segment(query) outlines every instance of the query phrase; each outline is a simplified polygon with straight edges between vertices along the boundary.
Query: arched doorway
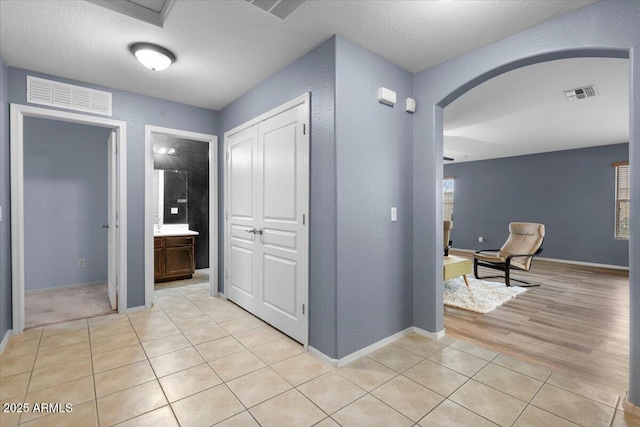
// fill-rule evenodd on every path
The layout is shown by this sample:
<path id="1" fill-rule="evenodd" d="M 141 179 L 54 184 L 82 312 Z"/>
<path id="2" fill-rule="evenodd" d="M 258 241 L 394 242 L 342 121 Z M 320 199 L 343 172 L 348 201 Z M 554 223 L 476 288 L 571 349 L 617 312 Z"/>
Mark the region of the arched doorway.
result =
<path id="1" fill-rule="evenodd" d="M 630 58 L 630 127 L 629 156 L 631 165 L 632 199 L 631 212 L 640 212 L 640 188 L 635 184 L 638 180 L 633 165 L 640 161 L 640 119 L 636 113 L 640 100 L 640 73 L 633 71 L 640 67 L 640 61 L 633 51 L 640 47 L 640 30 L 637 26 L 638 5 L 631 2 L 603 2 L 595 5 L 587 10 L 565 16 L 416 74 L 414 84 L 416 100 L 419 107 L 414 117 L 414 185 L 415 191 L 413 208 L 414 234 L 414 326 L 432 332 L 441 332 L 444 326 L 441 253 L 442 229 L 442 196 L 443 108 L 467 90 L 497 75 L 523 66 L 555 59 L 592 56 Z M 630 385 L 629 402 L 640 406 L 640 329 L 640 317 L 633 312 L 640 302 L 640 258 L 633 256 L 640 252 L 640 223 L 635 222 L 631 224 L 630 255 Z"/>

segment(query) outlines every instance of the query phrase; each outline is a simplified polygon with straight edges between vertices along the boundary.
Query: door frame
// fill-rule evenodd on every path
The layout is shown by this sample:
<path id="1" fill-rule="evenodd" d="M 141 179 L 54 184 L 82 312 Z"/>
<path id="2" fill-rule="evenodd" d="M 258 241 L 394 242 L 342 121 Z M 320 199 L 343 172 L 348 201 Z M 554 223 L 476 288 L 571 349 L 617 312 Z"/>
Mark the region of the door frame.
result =
<path id="1" fill-rule="evenodd" d="M 209 149 L 209 244 L 210 296 L 218 296 L 218 175 L 218 137 L 214 135 L 149 125 L 145 125 L 145 194 L 144 237 L 145 259 L 145 306 L 148 310 L 153 305 L 154 283 L 154 254 L 153 245 L 154 241 L 153 222 L 153 172 L 154 168 L 153 151 L 153 134 L 160 134 L 179 138 L 208 143 Z"/>
<path id="2" fill-rule="evenodd" d="M 307 215 L 306 224 L 304 228 L 305 238 L 307 243 L 305 249 L 304 265 L 306 281 L 304 288 L 304 296 L 302 298 L 306 308 L 306 312 L 304 324 L 304 342 L 302 343 L 305 349 L 308 350 L 309 340 L 309 252 L 310 245 L 309 240 L 309 231 L 312 219 L 310 212 L 310 154 L 311 150 L 310 141 L 311 140 L 310 93 L 307 92 L 256 117 L 224 133 L 224 153 L 226 158 L 228 151 L 227 141 L 228 137 L 290 109 L 305 104 L 306 110 L 304 114 L 307 119 L 308 129 L 306 129 L 304 142 L 306 143 L 307 155 L 305 161 L 305 182 L 304 184 L 306 195 L 304 202 L 304 209 Z M 224 184 L 224 203 L 225 209 L 224 218 L 224 228 L 223 232 L 224 236 L 224 289 L 221 295 L 226 299 L 226 294 L 228 282 L 228 247 L 230 243 L 230 238 L 227 219 L 228 213 L 227 208 L 229 205 L 229 194 L 228 163 L 225 159 L 223 168 Z"/>
<path id="3" fill-rule="evenodd" d="M 107 143 L 108 147 L 108 158 L 107 162 L 108 166 L 108 203 L 107 226 L 108 234 L 107 238 L 108 254 L 108 265 L 107 292 L 112 309 L 117 309 L 118 305 L 118 301 L 117 286 L 118 282 L 116 272 L 118 247 L 117 230 L 117 226 L 118 214 L 116 197 L 117 193 L 117 173 L 118 169 L 117 154 L 117 137 L 116 132 L 112 129 L 109 134 Z"/>
<path id="4" fill-rule="evenodd" d="M 117 196 L 118 223 L 117 240 L 123 243 L 118 246 L 116 265 L 116 276 L 118 280 L 118 312 L 122 314 L 127 311 L 127 214 L 126 159 L 126 122 L 107 118 L 87 115 L 20 104 L 10 103 L 10 144 L 11 184 L 11 221 L 12 271 L 12 334 L 19 334 L 23 332 L 25 321 L 25 310 L 24 299 L 25 285 L 24 204 L 24 117 L 42 118 L 51 120 L 82 124 L 113 129 L 116 133 L 118 149 L 117 160 L 116 192 Z"/>

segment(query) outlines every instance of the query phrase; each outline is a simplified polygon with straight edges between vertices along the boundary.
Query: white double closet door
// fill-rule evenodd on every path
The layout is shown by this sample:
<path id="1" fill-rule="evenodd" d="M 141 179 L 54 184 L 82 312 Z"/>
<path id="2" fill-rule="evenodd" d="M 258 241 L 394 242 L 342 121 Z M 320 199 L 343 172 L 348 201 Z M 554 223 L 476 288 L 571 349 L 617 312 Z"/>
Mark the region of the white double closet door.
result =
<path id="1" fill-rule="evenodd" d="M 308 119 L 308 103 L 304 102 L 288 109 L 230 135 L 226 136 L 226 229 L 225 236 L 226 262 L 225 269 L 227 298 L 303 344 L 307 345 L 308 245 L 308 155 L 309 147 L 306 126 Z"/>

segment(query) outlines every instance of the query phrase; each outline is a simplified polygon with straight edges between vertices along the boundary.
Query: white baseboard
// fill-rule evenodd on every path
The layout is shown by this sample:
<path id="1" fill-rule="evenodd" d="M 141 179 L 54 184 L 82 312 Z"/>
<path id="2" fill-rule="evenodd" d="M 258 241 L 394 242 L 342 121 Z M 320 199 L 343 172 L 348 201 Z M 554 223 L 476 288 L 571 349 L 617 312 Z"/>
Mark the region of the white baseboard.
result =
<path id="1" fill-rule="evenodd" d="M 445 335 L 445 331 L 444 329 L 440 331 L 436 332 L 430 332 L 414 326 L 413 328 L 413 332 L 417 334 L 434 340 L 438 340 L 444 337 Z"/>
<path id="2" fill-rule="evenodd" d="M 10 328 L 6 333 L 2 340 L 1 342 L 0 340 L 0 352 L 1 354 L 8 343 L 9 339 L 12 334 L 12 330 Z"/>
<path id="3" fill-rule="evenodd" d="M 142 311 L 148 309 L 145 305 L 144 305 L 136 307 L 128 308 L 125 311 L 125 313 L 129 314 L 130 313 L 134 313 L 140 311 Z"/>
<path id="4" fill-rule="evenodd" d="M 629 266 L 622 266 L 596 263 L 567 260 L 549 258 L 541 257 L 535 257 L 539 260 L 549 262 L 566 264 L 592 267 L 601 268 L 612 269 L 616 270 L 629 271 Z"/>
<path id="5" fill-rule="evenodd" d="M 339 366 L 339 361 L 340 360 L 331 358 L 320 351 L 311 346 L 308 346 L 308 353 L 320 361 L 334 368 L 338 368 Z"/>
<path id="6" fill-rule="evenodd" d="M 335 368 L 340 368 L 380 349 L 403 337 L 412 333 L 416 333 L 422 336 L 432 339 L 437 340 L 445 336 L 445 331 L 443 330 L 433 333 L 413 326 L 385 338 L 368 346 L 339 359 L 333 359 L 311 346 L 308 347 L 309 354 L 326 364 Z"/>
<path id="7" fill-rule="evenodd" d="M 622 405 L 624 412 L 632 414 L 640 417 L 640 407 L 635 405 L 634 404 L 627 400 L 628 396 L 624 398 Z"/>
<path id="8" fill-rule="evenodd" d="M 100 281 L 96 282 L 93 282 L 78 284 L 59 286 L 52 287 L 48 288 L 29 290 L 25 290 L 25 294 L 30 293 L 46 292 L 50 291 L 63 290 L 69 290 L 67 289 L 86 287 L 100 285 L 105 285 L 108 283 L 105 281 Z"/>
<path id="9" fill-rule="evenodd" d="M 405 330 L 386 338 L 348 355 L 340 359 L 331 358 L 318 350 L 311 346 L 308 346 L 308 351 L 310 355 L 316 358 L 320 361 L 334 368 L 340 368 L 361 358 L 368 355 L 401 337 L 411 332 L 409 328 Z M 395 335 L 402 334 L 399 336 Z"/>
<path id="10" fill-rule="evenodd" d="M 346 356 L 338 360 L 338 367 L 344 366 L 360 358 L 372 353 L 377 350 L 391 343 L 396 340 L 413 332 L 413 327 L 410 327 L 402 331 L 396 333 L 370 345 Z"/>
<path id="11" fill-rule="evenodd" d="M 587 262 L 559 259 L 542 257 L 538 257 L 534 258 L 541 261 L 582 266 L 611 269 L 618 270 L 629 271 L 629 266 L 624 266 L 605 264 Z M 475 253 L 475 250 L 452 248 L 451 247 L 450 251 L 454 251 L 471 254 Z"/>

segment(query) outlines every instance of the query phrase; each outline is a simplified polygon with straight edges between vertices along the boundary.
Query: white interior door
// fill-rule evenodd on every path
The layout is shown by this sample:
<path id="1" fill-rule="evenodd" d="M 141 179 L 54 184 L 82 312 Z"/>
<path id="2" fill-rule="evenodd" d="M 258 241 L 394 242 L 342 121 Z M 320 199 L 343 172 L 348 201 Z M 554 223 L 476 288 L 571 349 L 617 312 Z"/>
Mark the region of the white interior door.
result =
<path id="1" fill-rule="evenodd" d="M 300 342 L 306 344 L 307 326 L 308 252 L 308 235 L 306 219 L 308 204 L 308 138 L 305 134 L 308 111 L 308 103 L 301 103 L 226 138 L 227 166 L 227 205 L 226 286 L 228 298 Z"/>
<path id="2" fill-rule="evenodd" d="M 117 161 L 116 152 L 117 141 L 116 132 L 112 131 L 108 141 L 108 289 L 108 294 L 112 309 L 116 310 L 118 305 L 117 290 L 117 271 L 116 267 L 117 253 L 117 180 Z"/>
<path id="3" fill-rule="evenodd" d="M 227 138 L 226 143 L 227 151 L 227 225 L 226 230 L 227 242 L 226 249 L 227 259 L 226 272 L 227 278 L 226 287 L 227 297 L 253 314 L 257 315 L 257 259 L 256 255 L 257 243 L 257 233 L 256 235 L 259 203 L 257 199 L 258 176 L 256 168 L 257 162 L 257 126 L 253 126 Z"/>
<path id="4" fill-rule="evenodd" d="M 307 147 L 304 129 L 306 106 L 301 105 L 261 122 L 258 126 L 259 185 L 260 215 L 258 223 L 261 241 L 258 262 L 258 316 L 300 342 L 304 342 L 306 333 L 306 312 L 305 308 L 307 285 L 307 240 L 306 236 L 307 182 Z"/>

